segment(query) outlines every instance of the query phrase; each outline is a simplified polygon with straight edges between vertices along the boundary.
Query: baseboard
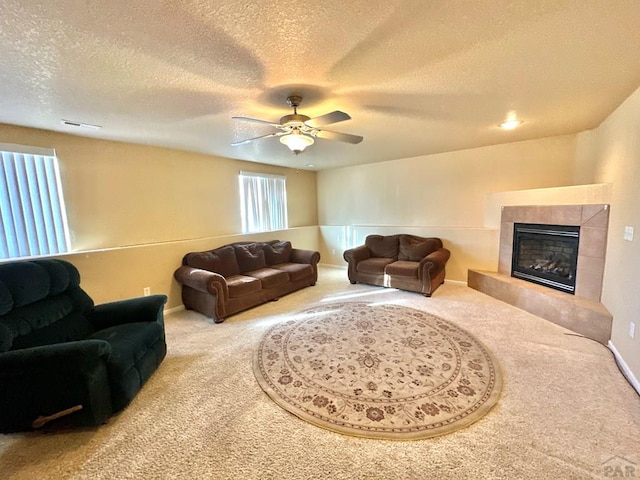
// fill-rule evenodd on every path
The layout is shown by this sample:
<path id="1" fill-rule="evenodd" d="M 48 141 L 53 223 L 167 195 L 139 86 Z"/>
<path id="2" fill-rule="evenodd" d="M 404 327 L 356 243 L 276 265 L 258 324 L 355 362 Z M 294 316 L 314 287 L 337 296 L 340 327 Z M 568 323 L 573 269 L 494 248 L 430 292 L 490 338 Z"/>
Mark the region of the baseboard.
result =
<path id="1" fill-rule="evenodd" d="M 620 369 L 625 377 L 640 396 L 640 383 L 624 360 L 615 347 L 610 339 L 607 346 L 613 354 Z"/>
<path id="2" fill-rule="evenodd" d="M 467 286 L 467 281 L 445 279 L 444 283 L 455 284 L 463 286 Z"/>
<path id="3" fill-rule="evenodd" d="M 179 306 L 168 309 L 165 309 L 163 313 L 166 315 L 180 311 L 185 309 L 184 305 L 179 305 Z"/>
<path id="4" fill-rule="evenodd" d="M 329 268 L 345 270 L 347 269 L 347 266 L 345 265 L 338 265 L 323 263 L 319 263 L 318 266 L 322 266 L 324 268 Z"/>

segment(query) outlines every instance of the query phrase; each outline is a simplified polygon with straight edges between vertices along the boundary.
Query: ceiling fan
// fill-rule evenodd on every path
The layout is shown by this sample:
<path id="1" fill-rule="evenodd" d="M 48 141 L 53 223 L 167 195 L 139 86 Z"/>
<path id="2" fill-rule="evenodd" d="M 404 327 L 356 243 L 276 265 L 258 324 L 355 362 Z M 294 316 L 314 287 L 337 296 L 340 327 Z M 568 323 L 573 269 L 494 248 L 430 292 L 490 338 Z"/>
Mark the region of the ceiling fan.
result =
<path id="1" fill-rule="evenodd" d="M 280 137 L 280 142 L 287 146 L 295 155 L 299 154 L 307 147 L 313 144 L 315 138 L 334 140 L 355 144 L 362 142 L 362 136 L 324 130 L 319 127 L 351 119 L 349 115 L 340 111 L 336 111 L 313 118 L 297 113 L 297 108 L 303 100 L 301 96 L 288 96 L 287 101 L 288 105 L 293 108 L 294 113 L 282 117 L 279 123 L 272 122 L 246 117 L 234 116 L 233 119 L 269 125 L 278 129 L 279 131 L 233 143 L 232 146 L 239 146 L 259 139 L 271 137 Z"/>

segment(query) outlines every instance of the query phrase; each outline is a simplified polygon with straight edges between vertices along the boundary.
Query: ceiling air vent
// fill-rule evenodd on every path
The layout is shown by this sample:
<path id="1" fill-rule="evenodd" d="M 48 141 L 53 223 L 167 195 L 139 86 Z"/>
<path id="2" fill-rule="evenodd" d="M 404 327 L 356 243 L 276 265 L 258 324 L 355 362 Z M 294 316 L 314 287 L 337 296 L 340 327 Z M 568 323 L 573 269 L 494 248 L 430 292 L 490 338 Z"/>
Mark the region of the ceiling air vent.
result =
<path id="1" fill-rule="evenodd" d="M 98 130 L 102 128 L 102 126 L 95 125 L 83 123 L 75 122 L 63 119 L 62 121 L 61 119 L 61 124 L 68 126 L 79 128 L 83 128 L 93 130 Z"/>

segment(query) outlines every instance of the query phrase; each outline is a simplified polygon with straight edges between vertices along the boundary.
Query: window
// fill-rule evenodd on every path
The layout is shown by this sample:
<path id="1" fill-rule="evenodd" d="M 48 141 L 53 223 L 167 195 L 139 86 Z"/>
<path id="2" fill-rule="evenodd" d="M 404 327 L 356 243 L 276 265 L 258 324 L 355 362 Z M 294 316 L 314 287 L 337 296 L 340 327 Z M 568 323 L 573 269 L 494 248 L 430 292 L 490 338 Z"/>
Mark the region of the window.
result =
<path id="1" fill-rule="evenodd" d="M 287 216 L 286 177 L 245 172 L 240 172 L 239 180 L 242 223 L 242 233 L 252 233 L 288 229 Z"/>
<path id="2" fill-rule="evenodd" d="M 0 236 L 0 259 L 27 257 L 62 253 L 70 250 L 68 227 L 57 158 L 54 150 L 8 144 L 0 144 L 0 222 L 2 229 Z"/>

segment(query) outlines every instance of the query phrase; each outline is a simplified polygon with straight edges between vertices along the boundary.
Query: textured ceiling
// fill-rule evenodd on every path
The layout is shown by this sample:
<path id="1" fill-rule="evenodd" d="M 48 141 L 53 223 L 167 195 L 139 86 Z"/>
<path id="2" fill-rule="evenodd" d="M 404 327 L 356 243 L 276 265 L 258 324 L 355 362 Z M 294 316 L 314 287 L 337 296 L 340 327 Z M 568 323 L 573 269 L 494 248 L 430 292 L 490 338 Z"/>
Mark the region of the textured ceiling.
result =
<path id="1" fill-rule="evenodd" d="M 595 127 L 640 85 L 640 0 L 484 0 L 480 1 L 374 0 L 325 0 L 321 1 L 245 0 L 121 1 L 84 0 L 70 1 L 1 0 L 0 9 L 0 122 L 94 137 L 170 147 L 226 157 L 300 168 L 320 169 L 360 164 L 582 131 Z M 313 117 L 340 109 L 353 117 L 326 129 L 365 136 L 362 144 L 354 145 L 321 139 L 297 157 L 273 137 L 234 147 L 230 143 L 274 132 L 271 126 L 233 120 L 231 116 L 247 116 L 275 122 L 291 111 L 285 100 L 292 92 L 305 97 L 298 112 Z M 524 122 L 520 128 L 507 132 L 496 127 L 513 110 Z M 104 126 L 100 131 L 76 129 L 61 124 L 61 119 Z"/>

